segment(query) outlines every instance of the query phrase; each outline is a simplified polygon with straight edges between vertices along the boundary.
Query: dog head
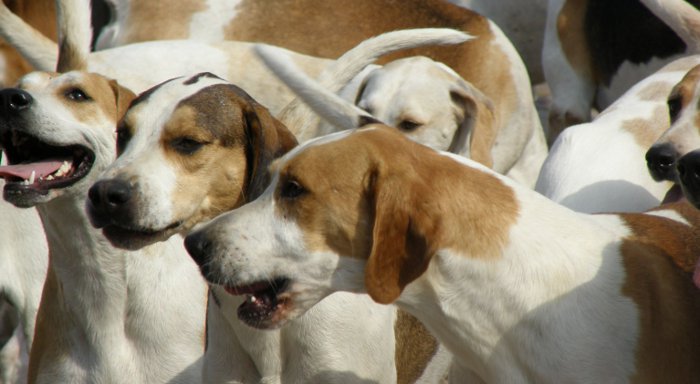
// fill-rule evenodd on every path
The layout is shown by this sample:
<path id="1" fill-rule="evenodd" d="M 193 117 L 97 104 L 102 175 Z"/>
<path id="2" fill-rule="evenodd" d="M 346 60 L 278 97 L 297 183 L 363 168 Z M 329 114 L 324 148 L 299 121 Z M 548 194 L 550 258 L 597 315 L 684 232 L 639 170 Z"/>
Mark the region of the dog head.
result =
<path id="1" fill-rule="evenodd" d="M 674 182 L 678 182 L 678 174 L 676 170 L 677 160 L 691 151 L 700 148 L 700 115 L 697 110 L 700 106 L 700 66 L 696 66 L 687 73 L 681 81 L 672 90 L 667 101 L 671 126 L 656 142 L 648 151 L 646 155 L 647 165 L 652 176 L 656 181 L 666 180 Z"/>
<path id="2" fill-rule="evenodd" d="M 295 139 L 284 126 L 272 117 L 269 112 L 239 88 L 211 74 L 203 73 L 192 77 L 172 79 L 143 93 L 134 101 L 118 127 L 118 145 L 121 155 L 89 191 L 88 209 L 93 225 L 103 229 L 103 233 L 116 246 L 129 249 L 136 249 L 190 229 L 195 224 L 241 205 L 259 195 L 268 183 L 268 163 L 297 144 Z"/>
<path id="3" fill-rule="evenodd" d="M 499 253 L 507 240 L 509 227 L 516 219 L 518 209 L 512 190 L 484 167 L 460 157 L 443 154 L 409 140 L 395 129 L 376 124 L 354 131 L 345 131 L 319 138 L 286 155 L 272 165 L 273 179 L 267 190 L 255 201 L 217 218 L 188 236 L 184 244 L 210 282 L 221 285 L 230 293 L 249 295 L 238 310 L 239 317 L 251 326 L 263 328 L 275 327 L 301 314 L 333 291 L 367 292 L 378 303 L 394 302 L 408 285 L 424 276 L 431 258 L 440 250 L 473 257 L 489 257 Z M 465 215 L 454 213 L 455 205 Z"/>
<path id="4" fill-rule="evenodd" d="M 355 104 L 381 121 L 397 128 L 414 140 L 435 149 L 447 151 L 468 157 L 489 167 L 493 165 L 491 151 L 496 139 L 497 129 L 492 102 L 481 92 L 444 64 L 432 60 L 426 57 L 413 57 L 390 62 L 383 67 L 374 70 L 365 78 L 358 91 Z"/>
<path id="5" fill-rule="evenodd" d="M 17 88 L 11 88 L 0 91 L 0 146 L 5 150 L 9 166 L 0 167 L 0 176 L 6 180 L 4 198 L 17 206 L 26 207 L 49 201 L 59 196 L 83 193 L 98 174 L 110 164 L 116 156 L 115 141 L 115 128 L 118 120 L 134 96 L 132 92 L 111 80 L 100 75 L 77 71 L 63 74 L 36 72 L 27 75 L 21 79 Z"/>

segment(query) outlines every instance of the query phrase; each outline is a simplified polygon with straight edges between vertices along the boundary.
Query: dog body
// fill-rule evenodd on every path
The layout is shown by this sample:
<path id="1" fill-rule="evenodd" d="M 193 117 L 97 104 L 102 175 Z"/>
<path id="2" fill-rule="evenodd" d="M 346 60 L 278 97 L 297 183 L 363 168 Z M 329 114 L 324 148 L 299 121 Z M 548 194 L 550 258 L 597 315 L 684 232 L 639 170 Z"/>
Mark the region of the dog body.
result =
<path id="1" fill-rule="evenodd" d="M 570 0 L 550 0 L 548 10 L 542 59 L 545 76 L 552 93 L 552 104 L 549 117 L 549 143 L 553 142 L 556 137 L 565 127 L 589 121 L 591 117 L 591 108 L 604 109 L 637 82 L 672 61 L 693 51 L 698 45 L 693 42 L 694 34 L 682 32 L 696 29 L 698 14 L 693 7 L 676 0 L 663 2 L 653 0 L 606 2 Z M 698 1 L 689 1 L 696 6 Z M 685 45 L 690 43 L 690 49 Z"/>
<path id="2" fill-rule="evenodd" d="M 5 199 L 19 206 L 36 206 L 46 230 L 50 253 L 49 268 L 37 319 L 36 334 L 30 356 L 29 379 L 30 383 L 85 382 L 175 382 L 189 383 L 201 381 L 201 357 L 203 353 L 206 289 L 195 265 L 187 262 L 182 247 L 175 241 L 155 245 L 137 252 L 116 251 L 89 222 L 84 207 L 88 187 L 94 179 L 115 157 L 114 127 L 134 94 L 99 75 L 71 72 L 61 75 L 36 72 L 22 78 L 19 89 L 3 90 L 2 143 L 6 150 L 10 166 L 0 168 L 0 172 L 7 181 L 4 190 Z"/>
<path id="3" fill-rule="evenodd" d="M 463 383 L 462 371 L 469 370 L 483 382 L 644 382 L 660 380 L 691 383 L 698 373 L 692 357 L 700 351 L 696 326 L 700 316 L 700 297 L 689 276 L 700 251 L 696 225 L 700 222 L 700 214 L 686 206 L 670 207 L 652 213 L 591 216 L 575 213 L 467 159 L 421 146 L 383 126 L 371 125 L 353 132 L 343 132 L 320 138 L 295 149 L 273 164 L 272 184 L 257 200 L 218 218 L 187 237 L 185 244 L 208 278 L 237 293 L 253 289 L 260 280 L 274 279 L 287 282 L 276 294 L 280 306 L 256 321 L 264 327 L 277 327 L 303 312 L 328 294 L 338 291 L 367 292 L 378 303 L 394 303 L 417 317 L 456 356 L 449 380 Z"/>
<path id="4" fill-rule="evenodd" d="M 542 167 L 535 189 L 551 199 L 575 210 L 588 213 L 620 211 L 631 212 L 640 212 L 656 206 L 661 202 L 671 186 L 669 182 L 657 182 L 650 176 L 644 161 L 645 153 L 670 125 L 666 104 L 666 100 L 673 87 L 689 69 L 698 64 L 700 59 L 695 56 L 675 61 L 637 84 L 599 115 L 593 122 L 573 126 L 564 131 L 556 141 Z"/>

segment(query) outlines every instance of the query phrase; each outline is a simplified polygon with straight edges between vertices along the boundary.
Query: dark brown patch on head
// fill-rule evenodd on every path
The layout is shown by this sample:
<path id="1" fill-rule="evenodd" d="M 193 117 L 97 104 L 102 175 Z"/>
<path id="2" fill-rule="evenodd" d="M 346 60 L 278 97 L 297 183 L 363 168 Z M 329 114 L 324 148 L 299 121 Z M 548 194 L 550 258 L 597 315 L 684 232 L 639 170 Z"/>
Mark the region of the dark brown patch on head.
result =
<path id="1" fill-rule="evenodd" d="M 662 382 L 687 383 L 696 382 L 700 374 L 700 365 L 694 363 L 700 352 L 700 293 L 692 281 L 692 271 L 700 253 L 700 233 L 697 227 L 690 227 L 667 218 L 637 214 L 626 214 L 621 216 L 634 233 L 622 242 L 621 248 L 623 265 L 626 272 L 626 280 L 621 292 L 633 300 L 639 312 L 639 336 L 636 354 L 637 373 L 631 377 L 631 381 L 647 383 Z M 690 223 L 698 223 L 700 213 L 696 212 Z"/>
<path id="2" fill-rule="evenodd" d="M 175 164 L 178 187 L 172 199 L 183 212 L 176 212 L 175 216 L 186 222 L 187 227 L 239 206 L 260 194 L 270 180 L 267 167 L 271 161 L 296 145 L 296 141 L 288 130 L 270 115 L 268 111 L 239 88 L 230 84 L 216 84 L 205 88 L 179 102 L 163 129 L 160 139 L 161 145 L 170 164 Z"/>
<path id="3" fill-rule="evenodd" d="M 169 79 L 162 82 L 154 86 L 139 94 L 131 103 L 129 107 L 130 108 L 136 107 L 138 105 L 145 102 L 160 88 L 165 84 L 175 80 L 178 78 L 172 78 L 174 79 Z"/>
<path id="4" fill-rule="evenodd" d="M 195 75 L 183 82 L 183 85 L 191 85 L 196 83 L 202 78 L 210 78 L 224 80 L 219 77 L 209 72 L 203 72 L 196 75 Z"/>
<path id="5" fill-rule="evenodd" d="M 395 361 L 397 372 L 397 384 L 404 384 L 415 383 L 417 379 L 421 376 L 435 354 L 438 350 L 439 344 L 435 338 L 425 327 L 421 322 L 411 315 L 401 310 L 397 310 L 397 318 L 394 327 L 396 343 Z"/>
<path id="6" fill-rule="evenodd" d="M 432 256 L 440 249 L 449 249 L 466 257 L 497 257 L 508 238 L 509 228 L 516 220 L 518 208 L 513 191 L 494 176 L 461 164 L 433 150 L 412 141 L 394 129 L 384 126 L 376 127 L 360 130 L 344 139 L 308 148 L 280 167 L 280 179 L 275 193 L 279 214 L 293 219 L 305 231 L 307 248 L 313 250 L 330 250 L 340 255 L 368 260 L 365 279 L 366 288 L 375 301 L 389 303 L 396 299 L 405 286 L 424 272 Z M 285 189 L 291 180 L 302 186 L 307 191 L 297 198 L 285 198 Z"/>

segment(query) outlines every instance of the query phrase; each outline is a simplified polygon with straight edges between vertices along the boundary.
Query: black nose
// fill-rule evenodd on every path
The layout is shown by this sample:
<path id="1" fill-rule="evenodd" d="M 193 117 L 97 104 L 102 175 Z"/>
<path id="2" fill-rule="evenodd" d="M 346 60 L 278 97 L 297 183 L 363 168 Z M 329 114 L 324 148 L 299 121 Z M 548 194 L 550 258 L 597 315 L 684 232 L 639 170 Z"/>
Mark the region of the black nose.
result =
<path id="1" fill-rule="evenodd" d="M 675 168 L 675 163 L 679 156 L 678 152 L 669 144 L 660 144 L 652 146 L 647 152 L 646 155 L 647 166 L 651 175 L 654 180 L 659 181 L 664 180 L 675 181 L 676 177 Z"/>
<path id="2" fill-rule="evenodd" d="M 23 90 L 15 88 L 8 88 L 0 91 L 0 100 L 2 113 L 6 115 L 17 113 L 30 107 L 32 103 L 33 99 L 30 94 Z"/>
<path id="3" fill-rule="evenodd" d="M 186 249 L 194 261 L 201 267 L 205 266 L 210 252 L 212 248 L 212 244 L 206 235 L 204 231 L 196 231 L 187 236 L 184 243 Z"/>
<path id="4" fill-rule="evenodd" d="M 88 198 L 94 212 L 92 213 L 99 215 L 107 215 L 112 214 L 120 210 L 130 199 L 132 195 L 132 187 L 128 182 L 117 179 L 111 179 L 97 182 L 88 190 Z"/>
<path id="5" fill-rule="evenodd" d="M 677 170 L 681 186 L 684 194 L 687 199 L 697 207 L 700 205 L 700 149 L 689 153 L 679 159 L 677 163 Z"/>

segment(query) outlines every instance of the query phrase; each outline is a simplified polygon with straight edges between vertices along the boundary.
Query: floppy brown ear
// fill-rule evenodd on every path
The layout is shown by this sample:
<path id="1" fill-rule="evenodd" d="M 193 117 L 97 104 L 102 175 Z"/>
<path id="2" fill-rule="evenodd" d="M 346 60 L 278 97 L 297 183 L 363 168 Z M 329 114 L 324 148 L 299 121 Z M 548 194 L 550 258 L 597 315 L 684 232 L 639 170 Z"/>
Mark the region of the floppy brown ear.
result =
<path id="1" fill-rule="evenodd" d="M 433 230 L 433 225 L 425 206 L 417 204 L 414 197 L 423 192 L 427 193 L 430 191 L 424 191 L 415 184 L 397 175 L 391 176 L 383 176 L 378 174 L 373 179 L 371 190 L 374 197 L 374 212 L 375 212 L 371 251 L 365 268 L 365 284 L 368 294 L 378 303 L 387 304 L 396 300 L 407 285 L 421 275 L 427 268 L 432 252 L 430 242 Z"/>
<path id="2" fill-rule="evenodd" d="M 269 183 L 269 172 L 268 167 L 273 160 L 283 155 L 297 145 L 296 137 L 279 121 L 270 115 L 269 111 L 264 107 L 252 101 L 250 107 L 245 109 L 244 116 L 246 124 L 246 140 L 247 182 L 245 190 L 246 201 L 252 201 L 261 194 Z"/>
<path id="3" fill-rule="evenodd" d="M 131 90 L 127 88 L 122 86 L 115 80 L 110 80 L 109 84 L 114 94 L 117 108 L 116 113 L 116 121 L 118 121 L 123 117 L 127 110 L 131 102 L 136 96 Z"/>
<path id="4" fill-rule="evenodd" d="M 497 132 L 493 103 L 481 92 L 465 82 L 460 82 L 457 86 L 453 87 L 450 92 L 451 98 L 459 110 L 458 117 L 460 121 L 459 128 L 448 151 L 466 156 L 490 168 L 494 167 L 491 152 L 496 140 Z"/>

